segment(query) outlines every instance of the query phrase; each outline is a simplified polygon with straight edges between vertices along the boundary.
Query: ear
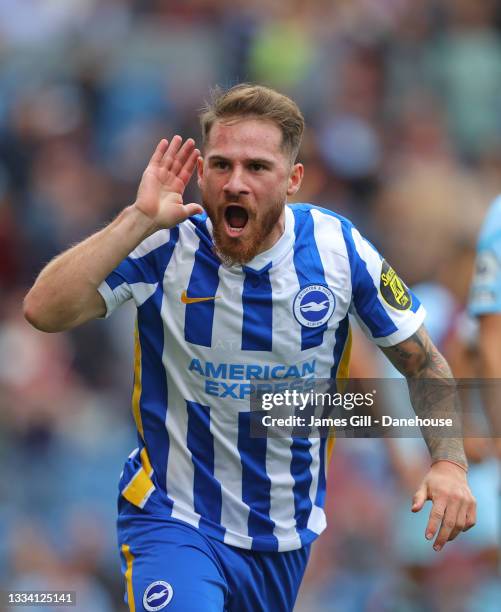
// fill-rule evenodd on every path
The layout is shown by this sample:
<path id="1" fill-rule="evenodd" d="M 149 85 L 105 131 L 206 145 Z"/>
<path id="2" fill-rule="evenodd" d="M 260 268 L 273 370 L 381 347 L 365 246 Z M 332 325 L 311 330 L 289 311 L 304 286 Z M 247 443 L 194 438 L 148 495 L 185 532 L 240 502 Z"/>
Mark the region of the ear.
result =
<path id="1" fill-rule="evenodd" d="M 295 163 L 290 172 L 289 178 L 288 180 L 287 195 L 294 195 L 299 189 L 301 185 L 303 179 L 304 173 L 304 166 L 300 163 Z"/>
<path id="2" fill-rule="evenodd" d="M 203 169 L 204 161 L 202 156 L 199 156 L 197 160 L 197 183 L 199 188 L 201 189 L 201 186 L 203 178 Z"/>

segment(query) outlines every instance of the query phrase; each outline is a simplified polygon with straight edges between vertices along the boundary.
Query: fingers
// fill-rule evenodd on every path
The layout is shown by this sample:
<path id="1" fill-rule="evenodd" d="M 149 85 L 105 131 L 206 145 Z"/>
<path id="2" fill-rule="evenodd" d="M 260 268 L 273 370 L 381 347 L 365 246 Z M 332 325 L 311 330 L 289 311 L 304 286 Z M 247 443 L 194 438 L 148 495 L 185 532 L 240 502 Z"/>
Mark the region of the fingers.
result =
<path id="1" fill-rule="evenodd" d="M 172 139 L 169 144 L 165 151 L 161 161 L 164 168 L 170 170 L 175 157 L 181 146 L 182 142 L 182 137 L 176 134 Z"/>
<path id="2" fill-rule="evenodd" d="M 467 483 L 466 474 L 463 468 L 445 461 L 438 461 L 433 464 L 420 487 L 414 496 L 412 510 L 417 511 L 421 509 L 426 499 L 431 499 L 433 503 L 425 532 L 425 536 L 429 541 L 436 536 L 433 548 L 437 551 L 441 550 L 447 541 L 452 540 L 462 531 L 470 529 L 476 523 L 476 502 Z"/>
<path id="3" fill-rule="evenodd" d="M 178 175 L 181 180 L 186 184 L 187 184 L 191 177 L 195 168 L 198 159 L 200 155 L 199 149 L 194 149 L 186 160 Z"/>
<path id="4" fill-rule="evenodd" d="M 466 506 L 462 505 L 459 510 L 456 518 L 456 522 L 449 536 L 448 540 L 451 541 L 455 539 L 460 532 L 464 531 L 466 527 L 467 517 L 467 513 Z"/>
<path id="5" fill-rule="evenodd" d="M 192 138 L 188 138 L 184 143 L 181 136 L 175 135 L 167 147 L 165 143 L 161 148 L 157 147 L 157 150 L 154 155 L 156 160 L 157 152 L 163 151 L 159 164 L 164 174 L 165 179 L 179 178 L 186 186 L 192 175 L 196 165 L 197 160 L 200 155 L 200 151 L 195 148 L 195 143 Z"/>
<path id="6" fill-rule="evenodd" d="M 419 488 L 415 494 L 413 498 L 411 510 L 413 512 L 417 512 L 421 510 L 424 504 L 428 498 L 426 485 L 425 487 L 424 482 Z"/>
<path id="7" fill-rule="evenodd" d="M 162 161 L 163 167 L 177 175 L 190 155 L 193 150 L 195 144 L 193 139 L 189 138 L 183 143 L 182 137 L 178 135 L 175 135 L 165 152 Z"/>
<path id="8" fill-rule="evenodd" d="M 187 158 L 190 154 L 194 147 L 194 143 L 193 139 L 189 138 L 182 145 L 177 151 L 175 151 L 174 155 L 170 169 L 174 174 L 178 175 L 179 171 L 184 164 Z"/>
<path id="9" fill-rule="evenodd" d="M 442 521 L 445 513 L 446 505 L 437 501 L 433 503 L 429 519 L 425 532 L 426 539 L 431 540 L 435 535 Z"/>
<path id="10" fill-rule="evenodd" d="M 194 215 L 199 214 L 203 212 L 203 209 L 201 205 L 194 203 L 190 203 L 192 204 L 187 204 L 183 207 L 186 214 L 186 218 L 190 217 Z"/>
<path id="11" fill-rule="evenodd" d="M 149 164 L 155 165 L 159 165 L 168 147 L 168 141 L 165 139 L 161 139 L 156 148 L 150 160 Z"/>
<path id="12" fill-rule="evenodd" d="M 451 503 L 447 508 L 444 514 L 440 530 L 435 541 L 433 548 L 437 551 L 441 550 L 447 541 L 452 538 L 450 537 L 458 522 L 458 515 L 460 507 L 459 503 Z"/>
<path id="13" fill-rule="evenodd" d="M 476 523 L 476 501 L 469 491 L 467 493 L 459 492 L 454 495 L 450 495 L 446 502 L 435 501 L 432 508 L 429 521 L 426 530 L 426 539 L 432 539 L 440 526 L 433 548 L 437 551 L 441 550 L 447 541 L 451 541 L 455 539 L 460 532 L 469 530 Z"/>
<path id="14" fill-rule="evenodd" d="M 472 527 L 476 524 L 477 517 L 476 510 L 476 501 L 473 499 L 469 509 L 467 512 L 466 517 L 466 524 L 464 530 L 465 531 L 469 530 Z"/>

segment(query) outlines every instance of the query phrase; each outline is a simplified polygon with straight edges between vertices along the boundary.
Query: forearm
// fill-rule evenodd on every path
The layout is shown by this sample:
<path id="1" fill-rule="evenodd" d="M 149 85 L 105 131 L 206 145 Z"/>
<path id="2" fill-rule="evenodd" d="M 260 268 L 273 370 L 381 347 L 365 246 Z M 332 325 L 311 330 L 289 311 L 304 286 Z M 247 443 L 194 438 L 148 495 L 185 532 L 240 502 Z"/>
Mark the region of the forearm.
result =
<path id="1" fill-rule="evenodd" d="M 104 302 L 96 290 L 102 282 L 111 272 L 140 242 L 154 231 L 153 222 L 131 205 L 124 210 L 106 227 L 55 258 L 42 270 L 36 281 L 24 300 L 24 313 L 27 320 L 38 329 L 49 332 L 60 331 L 76 326 L 90 319 L 103 315 L 105 310 Z"/>
<path id="2" fill-rule="evenodd" d="M 461 427 L 457 407 L 457 396 L 455 382 L 451 371 L 445 359 L 432 343 L 423 326 L 410 338 L 396 346 L 384 349 L 385 354 L 407 379 L 412 406 L 417 415 L 422 418 L 451 418 L 455 432 Z M 467 461 L 465 456 L 462 435 L 452 436 L 444 429 L 443 435 L 437 434 L 437 428 L 422 428 L 423 437 L 428 447 L 433 462 L 443 459 L 448 460 L 466 467 Z"/>
<path id="3" fill-rule="evenodd" d="M 424 367 L 421 372 L 407 378 L 412 406 L 416 414 L 423 418 L 434 418 L 451 419 L 453 424 L 453 430 L 457 437 L 453 437 L 447 428 L 443 427 L 443 435 L 437 427 L 430 428 L 422 427 L 421 431 L 430 453 L 432 463 L 441 460 L 448 460 L 467 468 L 467 460 L 465 455 L 462 434 L 460 438 L 461 425 L 456 386 L 452 373 L 446 361 L 435 348 L 432 354 L 431 363 Z"/>

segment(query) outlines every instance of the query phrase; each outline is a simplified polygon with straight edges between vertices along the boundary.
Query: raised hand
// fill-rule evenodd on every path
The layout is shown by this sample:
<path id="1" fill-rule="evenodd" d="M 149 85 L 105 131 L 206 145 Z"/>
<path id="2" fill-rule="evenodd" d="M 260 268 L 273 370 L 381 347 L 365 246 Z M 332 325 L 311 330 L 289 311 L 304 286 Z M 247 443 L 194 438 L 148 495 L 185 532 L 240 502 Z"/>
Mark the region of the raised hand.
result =
<path id="1" fill-rule="evenodd" d="M 136 201 L 134 205 L 137 209 L 152 220 L 157 229 L 169 228 L 202 211 L 202 207 L 198 204 L 183 204 L 183 193 L 193 173 L 200 151 L 195 148 L 194 140 L 190 138 L 184 142 L 180 136 L 176 134 L 170 142 L 163 138 L 157 146 L 143 174 L 139 187 Z"/>

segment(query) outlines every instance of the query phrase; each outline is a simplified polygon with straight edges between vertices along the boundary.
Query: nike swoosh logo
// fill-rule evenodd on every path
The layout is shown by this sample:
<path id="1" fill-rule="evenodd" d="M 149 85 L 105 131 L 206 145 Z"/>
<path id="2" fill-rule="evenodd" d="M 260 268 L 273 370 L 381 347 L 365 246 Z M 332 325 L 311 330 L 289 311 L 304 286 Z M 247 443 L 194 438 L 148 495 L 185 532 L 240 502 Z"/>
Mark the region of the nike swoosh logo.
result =
<path id="1" fill-rule="evenodd" d="M 188 297 L 186 290 L 184 290 L 181 295 L 181 299 L 182 303 L 186 304 L 190 304 L 208 301 L 214 300 L 220 298 L 220 296 L 205 297 Z"/>

